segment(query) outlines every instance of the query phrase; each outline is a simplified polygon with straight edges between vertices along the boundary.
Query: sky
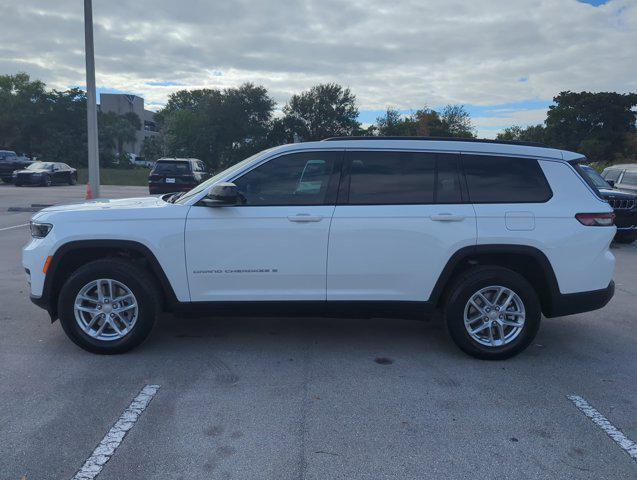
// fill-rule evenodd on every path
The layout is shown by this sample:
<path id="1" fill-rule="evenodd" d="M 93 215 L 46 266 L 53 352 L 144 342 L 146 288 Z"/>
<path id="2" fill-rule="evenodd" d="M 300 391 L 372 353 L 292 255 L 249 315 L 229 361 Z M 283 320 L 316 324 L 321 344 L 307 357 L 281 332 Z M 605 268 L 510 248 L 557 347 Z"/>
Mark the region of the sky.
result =
<path id="1" fill-rule="evenodd" d="M 438 109 L 447 104 L 463 104 L 472 115 L 479 137 L 491 138 L 507 126 L 541 124 L 553 97 L 562 90 L 637 92 L 637 0 L 306 0 L 289 1 L 279 0 L 94 0 L 96 75 L 99 91 L 133 93 L 145 97 L 147 109 L 160 109 L 170 93 L 181 89 L 234 87 L 248 81 L 265 86 L 281 108 L 291 95 L 318 83 L 335 82 L 351 88 L 358 98 L 361 123 L 370 124 L 389 106 L 406 114 L 425 106 Z M 58 89 L 85 85 L 83 12 L 80 0 L 0 0 L 0 75 L 24 71 Z"/>

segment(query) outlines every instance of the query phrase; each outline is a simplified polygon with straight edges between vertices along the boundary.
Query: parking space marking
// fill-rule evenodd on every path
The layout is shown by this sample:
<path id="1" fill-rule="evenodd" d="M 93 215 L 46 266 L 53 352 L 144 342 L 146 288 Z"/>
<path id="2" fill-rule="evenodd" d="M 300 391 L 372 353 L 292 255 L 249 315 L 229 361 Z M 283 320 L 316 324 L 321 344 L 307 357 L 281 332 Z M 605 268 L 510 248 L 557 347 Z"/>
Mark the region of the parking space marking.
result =
<path id="1" fill-rule="evenodd" d="M 567 398 L 573 402 L 575 406 L 594 422 L 598 426 L 622 448 L 632 459 L 637 461 L 637 444 L 626 436 L 606 419 L 601 413 L 594 408 L 583 398 L 577 395 L 568 395 Z"/>
<path id="2" fill-rule="evenodd" d="M 22 224 L 9 227 L 0 228 L 0 232 L 1 231 L 9 230 L 22 227 L 30 225 L 27 223 L 24 224 Z"/>
<path id="3" fill-rule="evenodd" d="M 159 385 L 146 385 L 135 398 L 113 426 L 107 433 L 77 473 L 72 478 L 72 480 L 92 480 L 101 472 L 104 466 L 111 458 L 123 440 L 128 431 L 132 428 L 140 416 L 157 392 L 160 387 Z"/>

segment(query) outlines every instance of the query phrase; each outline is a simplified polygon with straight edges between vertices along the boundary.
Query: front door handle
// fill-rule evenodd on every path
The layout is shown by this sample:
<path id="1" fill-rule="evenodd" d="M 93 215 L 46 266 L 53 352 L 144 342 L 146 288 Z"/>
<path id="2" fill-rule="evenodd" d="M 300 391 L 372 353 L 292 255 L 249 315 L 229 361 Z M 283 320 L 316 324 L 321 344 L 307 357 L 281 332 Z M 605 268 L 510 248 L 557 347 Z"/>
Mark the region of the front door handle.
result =
<path id="1" fill-rule="evenodd" d="M 456 221 L 461 221 L 467 218 L 463 215 L 455 215 L 448 213 L 441 213 L 439 214 L 435 214 L 430 216 L 431 220 L 436 221 L 445 221 L 449 222 Z"/>
<path id="2" fill-rule="evenodd" d="M 318 216 L 314 216 L 307 214 L 298 214 L 296 215 L 287 217 L 289 221 L 294 222 L 302 223 L 309 222 L 318 222 L 322 220 L 324 216 L 316 215 Z"/>

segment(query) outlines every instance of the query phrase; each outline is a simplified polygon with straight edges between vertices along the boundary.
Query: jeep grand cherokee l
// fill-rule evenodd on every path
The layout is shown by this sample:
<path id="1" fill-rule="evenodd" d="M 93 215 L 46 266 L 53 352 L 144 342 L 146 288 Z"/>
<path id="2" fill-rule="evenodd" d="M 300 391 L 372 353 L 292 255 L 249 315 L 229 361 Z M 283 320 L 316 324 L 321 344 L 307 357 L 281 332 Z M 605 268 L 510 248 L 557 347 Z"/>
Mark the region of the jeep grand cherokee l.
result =
<path id="1" fill-rule="evenodd" d="M 584 159 L 580 154 L 543 147 L 482 141 L 375 138 L 371 139 L 339 138 L 328 141 L 288 145 L 266 150 L 235 165 L 184 194 L 121 200 L 104 200 L 44 209 L 31 219 L 32 240 L 23 250 L 23 262 L 30 285 L 31 299 L 59 321 L 69 338 L 87 351 L 118 354 L 137 346 L 148 336 L 159 312 L 221 314 L 420 317 L 441 309 L 451 338 L 466 354 L 495 360 L 513 356 L 528 346 L 537 333 L 542 313 L 549 318 L 602 308 L 614 294 L 613 275 L 615 260 L 608 247 L 616 231 L 611 207 L 574 167 Z"/>

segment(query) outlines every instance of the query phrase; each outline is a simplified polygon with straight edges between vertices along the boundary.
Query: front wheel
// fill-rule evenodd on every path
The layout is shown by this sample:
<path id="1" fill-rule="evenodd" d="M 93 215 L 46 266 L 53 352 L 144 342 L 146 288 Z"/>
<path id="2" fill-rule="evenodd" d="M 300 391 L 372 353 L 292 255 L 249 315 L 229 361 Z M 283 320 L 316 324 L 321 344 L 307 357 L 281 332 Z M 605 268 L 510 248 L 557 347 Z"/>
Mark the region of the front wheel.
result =
<path id="1" fill-rule="evenodd" d="M 541 317 L 541 307 L 536 292 L 526 279 L 515 272 L 505 268 L 480 266 L 470 270 L 457 279 L 453 286 L 445 307 L 445 317 L 449 333 L 456 345 L 466 353 L 477 358 L 496 360 L 509 358 L 525 350 L 535 337 L 539 329 Z"/>
<path id="2" fill-rule="evenodd" d="M 159 297 L 154 280 L 146 270 L 118 259 L 105 259 L 91 262 L 81 267 L 69 277 L 62 287 L 58 302 L 58 312 L 62 327 L 69 338 L 82 348 L 93 353 L 108 354 L 124 353 L 139 345 L 149 336 L 159 311 Z"/>
<path id="3" fill-rule="evenodd" d="M 50 187 L 52 183 L 51 177 L 48 175 L 44 175 L 44 176 L 42 179 L 42 186 L 46 187 Z"/>

